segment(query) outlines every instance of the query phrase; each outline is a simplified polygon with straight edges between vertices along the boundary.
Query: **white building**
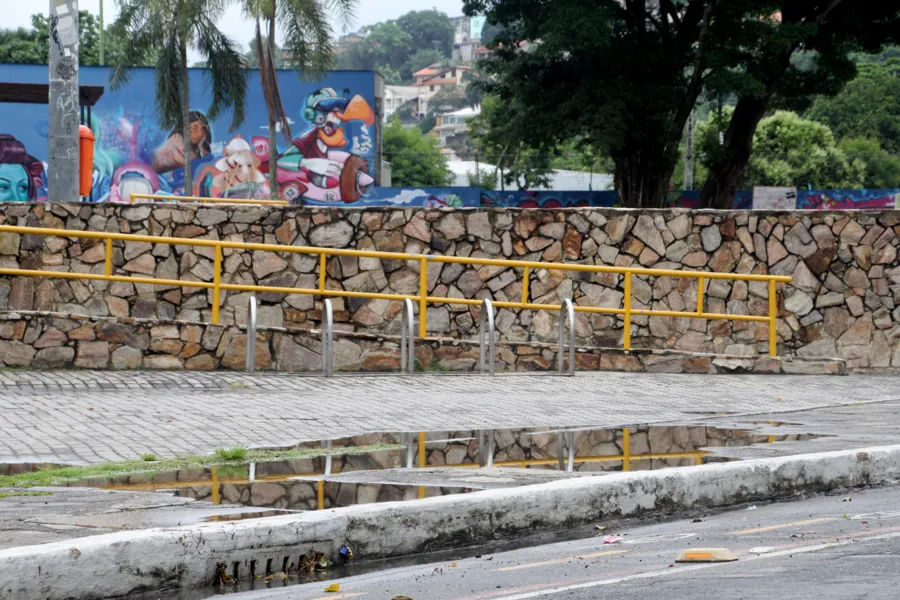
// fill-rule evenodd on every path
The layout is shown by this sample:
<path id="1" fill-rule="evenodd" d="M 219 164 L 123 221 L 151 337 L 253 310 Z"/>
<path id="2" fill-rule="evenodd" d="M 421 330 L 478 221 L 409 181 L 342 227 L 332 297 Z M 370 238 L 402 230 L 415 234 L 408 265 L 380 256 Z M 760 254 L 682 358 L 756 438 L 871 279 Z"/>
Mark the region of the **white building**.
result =
<path id="1" fill-rule="evenodd" d="M 429 132 L 439 137 L 439 142 L 442 147 L 446 145 L 447 139 L 461 133 L 467 133 L 470 129 L 470 121 L 475 117 L 481 114 L 480 107 L 475 108 L 467 107 L 459 110 L 442 114 L 436 117 L 436 126 Z"/>
<path id="2" fill-rule="evenodd" d="M 420 92 L 418 86 L 404 86 L 386 85 L 384 89 L 383 107 L 384 119 L 386 121 L 402 106 L 408 102 L 415 101 L 416 105 L 415 109 L 418 110 L 418 100 Z"/>

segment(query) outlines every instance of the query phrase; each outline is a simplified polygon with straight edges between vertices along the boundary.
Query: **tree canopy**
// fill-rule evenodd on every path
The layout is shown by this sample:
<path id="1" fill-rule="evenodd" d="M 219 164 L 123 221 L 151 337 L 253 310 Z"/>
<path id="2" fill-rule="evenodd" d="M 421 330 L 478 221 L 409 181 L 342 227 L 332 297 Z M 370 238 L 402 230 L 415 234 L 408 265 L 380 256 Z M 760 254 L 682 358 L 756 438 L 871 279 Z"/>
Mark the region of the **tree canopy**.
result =
<path id="1" fill-rule="evenodd" d="M 393 187 L 408 186 L 444 186 L 450 183 L 452 175 L 447 166 L 446 160 L 441 154 L 435 137 L 423 134 L 418 128 L 404 128 L 398 119 L 392 119 L 383 129 L 383 145 L 382 152 L 385 159 L 390 163 L 392 183 Z"/>
<path id="2" fill-rule="evenodd" d="M 496 55 L 483 66 L 491 79 L 484 86 L 504 104 L 518 105 L 489 127 L 521 131 L 519 142 L 543 155 L 575 139 L 598 154 L 612 158 L 616 187 L 624 206 L 661 206 L 677 164 L 686 120 L 702 96 L 734 98 L 737 106 L 724 130 L 724 145 L 711 166 L 702 197 L 707 206 L 727 205 L 738 185 L 743 184 L 757 125 L 774 108 L 802 109 L 816 94 L 835 94 L 855 73 L 854 57 L 860 52 L 877 52 L 900 36 L 900 0 L 869 2 L 794 0 L 663 0 L 651 3 L 640 0 L 600 0 L 588 3 L 577 0 L 464 0 L 465 13 L 486 15 Z M 522 118 L 524 125 L 512 124 L 512 118 Z"/>
<path id="3" fill-rule="evenodd" d="M 38 13 L 31 15 L 31 28 L 0 29 L 0 62 L 11 64 L 49 64 L 50 29 L 48 16 Z M 81 65 L 88 66 L 99 65 L 99 23 L 97 17 L 82 9 L 79 13 L 79 61 Z M 108 64 L 113 64 L 121 46 L 121 38 L 108 26 L 104 33 L 105 59 Z M 152 58 L 149 54 L 140 57 L 137 66 L 149 65 Z"/>
<path id="4" fill-rule="evenodd" d="M 398 84 L 412 82 L 415 71 L 450 58 L 452 51 L 455 29 L 449 17 L 443 13 L 435 10 L 411 11 L 396 20 L 380 22 L 360 30 L 365 36 L 361 41 L 351 44 L 338 55 L 337 66 L 342 69 L 379 71 L 389 84 Z"/>

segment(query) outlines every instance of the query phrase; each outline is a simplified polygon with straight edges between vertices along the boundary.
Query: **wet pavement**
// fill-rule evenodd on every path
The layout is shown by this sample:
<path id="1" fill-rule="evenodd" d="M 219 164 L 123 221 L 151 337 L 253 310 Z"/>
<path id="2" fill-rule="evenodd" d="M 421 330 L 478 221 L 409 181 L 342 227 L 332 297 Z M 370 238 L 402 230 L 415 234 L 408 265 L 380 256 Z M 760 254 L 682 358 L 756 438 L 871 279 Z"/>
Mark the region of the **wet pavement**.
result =
<path id="1" fill-rule="evenodd" d="M 416 561 L 388 561 L 371 571 L 363 564 L 337 570 L 320 580 L 298 585 L 297 578 L 267 582 L 263 579 L 200 593 L 168 596 L 173 600 L 219 597 L 222 592 L 235 600 L 325 600 L 329 598 L 356 598 L 378 600 L 406 597 L 416 600 L 526 600 L 531 598 L 589 600 L 598 598 L 692 600 L 715 598 L 811 598 L 834 600 L 850 598 L 893 599 L 900 584 L 900 511 L 896 509 L 897 487 L 799 499 L 795 501 L 739 508 L 714 514 L 703 512 L 667 522 L 624 521 L 598 524 L 606 529 L 581 531 L 581 538 L 562 541 L 539 539 L 516 549 L 489 547 L 418 557 Z M 725 547 L 737 555 L 737 562 L 683 564 L 674 562 L 681 551 Z M 331 583 L 341 586 L 338 593 L 323 592 Z"/>
<path id="2" fill-rule="evenodd" d="M 0 380 L 0 463 L 42 462 L 83 464 L 135 458 L 147 452 L 163 457 L 210 453 L 220 447 L 285 447 L 302 441 L 361 435 L 377 431 L 416 431 L 588 425 L 610 427 L 640 424 L 693 422 L 717 416 L 777 415 L 797 411 L 900 399 L 900 376 L 683 375 L 635 373 L 585 372 L 569 378 L 545 373 L 502 376 L 452 375 L 305 377 L 281 374 L 151 372 L 47 371 L 3 371 Z"/>

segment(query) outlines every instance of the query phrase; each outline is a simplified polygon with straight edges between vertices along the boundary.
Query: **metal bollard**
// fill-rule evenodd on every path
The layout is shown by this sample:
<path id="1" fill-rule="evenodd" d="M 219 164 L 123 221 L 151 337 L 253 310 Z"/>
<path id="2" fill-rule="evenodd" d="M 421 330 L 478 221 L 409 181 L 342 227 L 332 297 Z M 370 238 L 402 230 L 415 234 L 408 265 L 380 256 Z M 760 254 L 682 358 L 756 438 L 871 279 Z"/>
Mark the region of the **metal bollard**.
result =
<path id="1" fill-rule="evenodd" d="M 323 300 L 322 321 L 322 362 L 323 376 L 328 377 L 333 376 L 334 370 L 334 358 L 333 354 L 334 350 L 334 322 L 332 301 L 328 299 Z"/>
<path id="2" fill-rule="evenodd" d="M 250 295 L 248 302 L 247 329 L 246 352 L 245 364 L 247 373 L 251 374 L 255 373 L 256 343 L 257 326 L 258 312 L 258 303 L 255 295 Z"/>
<path id="3" fill-rule="evenodd" d="M 414 307 L 411 300 L 408 298 L 403 300 L 401 320 L 401 373 L 415 374 L 414 336 Z"/>
<path id="4" fill-rule="evenodd" d="M 565 351 L 564 336 L 564 330 L 567 321 L 569 328 L 569 364 L 568 375 L 574 375 L 575 369 L 575 313 L 573 304 L 571 299 L 565 299 L 560 310 L 558 344 L 558 369 L 559 373 L 564 373 L 564 355 Z"/>
<path id="5" fill-rule="evenodd" d="M 479 361 L 480 373 L 485 374 L 485 325 L 487 322 L 488 328 L 488 338 L 487 351 L 489 354 L 489 372 L 491 376 L 495 376 L 495 350 L 494 346 L 495 338 L 495 328 L 494 311 L 492 303 L 490 299 L 484 299 L 481 308 L 479 319 L 479 335 L 480 357 Z"/>

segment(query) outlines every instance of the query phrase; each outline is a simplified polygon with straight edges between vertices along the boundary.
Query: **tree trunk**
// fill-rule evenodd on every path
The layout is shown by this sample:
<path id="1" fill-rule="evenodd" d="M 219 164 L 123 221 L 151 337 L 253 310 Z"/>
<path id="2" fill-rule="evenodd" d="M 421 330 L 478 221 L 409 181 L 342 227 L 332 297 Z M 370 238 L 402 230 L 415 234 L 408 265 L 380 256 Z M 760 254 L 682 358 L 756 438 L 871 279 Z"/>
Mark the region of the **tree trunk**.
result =
<path id="1" fill-rule="evenodd" d="M 279 198 L 279 190 L 277 180 L 277 132 L 276 127 L 277 111 L 276 100 L 274 96 L 277 92 L 277 78 L 273 53 L 274 49 L 275 23 L 275 8 L 273 0 L 272 14 L 268 21 L 268 38 L 266 46 L 267 76 L 269 80 L 269 85 L 264 87 L 267 97 L 266 101 L 268 117 L 269 155 L 269 166 L 270 198 Z"/>
<path id="2" fill-rule="evenodd" d="M 626 150 L 622 156 L 615 157 L 614 182 L 622 206 L 630 208 L 660 208 L 665 206 L 669 183 L 678 157 L 669 152 L 653 141 L 628 141 L 626 145 Z"/>
<path id="3" fill-rule="evenodd" d="M 765 113 L 771 96 L 767 94 L 763 96 L 742 98 L 737 104 L 724 138 L 724 157 L 718 164 L 711 167 L 700 198 L 700 206 L 706 208 L 729 209 L 737 191 L 743 182 L 745 171 L 751 155 L 754 135 L 757 127 Z"/>
<path id="4" fill-rule="evenodd" d="M 189 74 L 187 58 L 187 47 L 186 43 L 182 38 L 181 42 L 182 80 L 182 110 L 183 128 L 182 133 L 183 137 L 184 157 L 184 190 L 183 194 L 186 196 L 193 196 L 192 168 L 193 153 L 190 132 L 190 124 L 189 120 L 190 106 L 189 79 Z"/>

